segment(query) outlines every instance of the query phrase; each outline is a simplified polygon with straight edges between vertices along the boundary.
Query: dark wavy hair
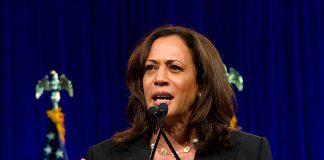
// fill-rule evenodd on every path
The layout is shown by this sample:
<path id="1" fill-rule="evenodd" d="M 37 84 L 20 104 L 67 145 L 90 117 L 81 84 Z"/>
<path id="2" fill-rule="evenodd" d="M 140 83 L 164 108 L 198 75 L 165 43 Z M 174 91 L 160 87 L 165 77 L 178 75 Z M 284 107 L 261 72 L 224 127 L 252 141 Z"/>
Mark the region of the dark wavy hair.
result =
<path id="1" fill-rule="evenodd" d="M 176 35 L 182 38 L 190 50 L 197 72 L 197 82 L 200 86 L 199 90 L 202 94 L 196 101 L 193 107 L 190 117 L 190 121 L 186 127 L 186 133 L 195 128 L 199 141 L 195 146 L 198 149 L 204 150 L 211 146 L 227 147 L 231 145 L 230 140 L 230 132 L 228 128 L 230 121 L 234 114 L 233 108 L 235 103 L 235 96 L 231 86 L 228 81 L 223 63 L 217 50 L 211 42 L 204 36 L 191 29 L 177 26 L 164 26 L 156 29 L 145 38 L 138 45 L 133 52 L 128 62 L 126 77 L 126 81 L 130 94 L 127 111 L 127 116 L 130 123 L 131 127 L 122 132 L 116 133 L 113 137 L 114 143 L 125 143 L 140 137 L 150 137 L 154 131 L 155 126 L 152 122 L 147 110 L 143 89 L 142 82 L 145 70 L 144 69 L 146 60 L 150 51 L 151 46 L 156 39 L 173 35 Z"/>

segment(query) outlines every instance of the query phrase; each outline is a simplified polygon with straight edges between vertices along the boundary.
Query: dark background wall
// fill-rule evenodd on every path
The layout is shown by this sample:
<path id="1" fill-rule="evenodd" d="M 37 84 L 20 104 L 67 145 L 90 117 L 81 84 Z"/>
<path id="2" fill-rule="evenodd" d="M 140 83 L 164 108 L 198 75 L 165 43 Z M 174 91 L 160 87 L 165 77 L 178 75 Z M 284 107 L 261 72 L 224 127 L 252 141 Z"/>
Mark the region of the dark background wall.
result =
<path id="1" fill-rule="evenodd" d="M 46 110 L 51 108 L 49 93 L 45 93 L 39 101 L 34 98 L 36 82 L 54 68 L 59 74 L 66 74 L 72 81 L 75 92 L 74 98 L 70 98 L 63 91 L 60 105 L 65 113 L 66 137 L 66 147 L 70 159 L 79 159 L 86 154 L 88 147 L 108 138 L 114 133 L 122 130 L 128 126 L 125 116 L 128 94 L 125 84 L 125 70 L 128 57 L 140 39 L 154 28 L 167 24 L 179 25 L 192 28 L 203 34 L 211 40 L 219 50 L 226 65 L 237 69 L 244 78 L 244 92 L 237 92 L 238 104 L 237 113 L 240 125 L 244 131 L 267 137 L 270 142 L 274 159 L 308 159 L 324 159 L 323 117 L 324 109 L 323 101 L 324 79 L 324 21 L 324 1 L 315 0 L 209 1 L 162 0 L 152 1 L 104 0 L 57 0 L 53 1 L 31 0 L 0 0 L 0 57 L 1 69 L 0 130 L 0 159 L 12 160 L 21 159 L 39 159 L 45 139 L 47 121 Z"/>

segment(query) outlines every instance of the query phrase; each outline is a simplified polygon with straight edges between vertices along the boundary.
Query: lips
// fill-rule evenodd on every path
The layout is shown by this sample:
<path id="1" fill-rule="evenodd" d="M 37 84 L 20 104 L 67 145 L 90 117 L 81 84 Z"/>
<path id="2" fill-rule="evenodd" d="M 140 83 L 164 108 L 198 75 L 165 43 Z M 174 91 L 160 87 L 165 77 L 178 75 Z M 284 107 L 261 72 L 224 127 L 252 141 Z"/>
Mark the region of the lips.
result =
<path id="1" fill-rule="evenodd" d="M 169 104 L 172 99 L 174 98 L 173 95 L 169 94 L 171 93 L 165 92 L 155 92 L 152 97 L 153 101 L 153 105 L 156 106 L 161 105 L 159 104 L 164 103 Z"/>

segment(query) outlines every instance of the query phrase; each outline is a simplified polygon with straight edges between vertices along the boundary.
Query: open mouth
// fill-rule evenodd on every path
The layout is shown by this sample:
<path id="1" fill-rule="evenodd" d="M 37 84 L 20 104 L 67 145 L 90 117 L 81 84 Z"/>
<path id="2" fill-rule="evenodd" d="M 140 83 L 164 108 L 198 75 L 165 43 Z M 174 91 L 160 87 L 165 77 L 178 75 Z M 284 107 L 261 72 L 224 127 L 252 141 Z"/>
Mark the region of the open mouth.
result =
<path id="1" fill-rule="evenodd" d="M 157 92 L 153 94 L 152 98 L 154 101 L 154 105 L 157 106 L 162 103 L 164 103 L 169 104 L 170 100 L 172 100 L 174 97 L 170 94 L 166 92 Z"/>

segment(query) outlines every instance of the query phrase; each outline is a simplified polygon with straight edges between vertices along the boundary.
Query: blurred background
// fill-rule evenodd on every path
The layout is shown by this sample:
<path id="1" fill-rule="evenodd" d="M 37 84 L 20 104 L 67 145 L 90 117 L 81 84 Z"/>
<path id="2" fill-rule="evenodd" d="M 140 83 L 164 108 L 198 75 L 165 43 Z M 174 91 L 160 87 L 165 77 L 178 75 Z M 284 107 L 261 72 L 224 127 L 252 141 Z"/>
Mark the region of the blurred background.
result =
<path id="1" fill-rule="evenodd" d="M 125 113 L 129 95 L 125 83 L 125 71 L 128 58 L 138 42 L 156 27 L 169 24 L 189 27 L 201 33 L 210 39 L 219 51 L 225 64 L 238 70 L 244 78 L 244 91 L 237 92 L 238 106 L 236 111 L 239 126 L 245 131 L 265 137 L 269 140 L 274 159 L 315 160 L 324 159 L 324 104 L 324 18 L 324 2 L 320 0 L 248 0 L 244 1 L 162 0 L 151 1 L 105 0 L 57 0 L 53 1 L 31 0 L 0 0 L 0 62 L 1 66 L 0 133 L 0 160 L 41 159 L 46 137 L 48 121 L 46 110 L 51 109 L 50 93 L 46 92 L 39 100 L 35 100 L 35 88 L 37 81 L 54 69 L 60 74 L 65 74 L 72 82 L 75 96 L 71 99 L 66 92 L 62 91 L 60 104 L 65 115 L 66 143 L 65 147 L 70 160 L 79 159 L 85 156 L 89 147 L 106 139 L 129 126 Z"/>

